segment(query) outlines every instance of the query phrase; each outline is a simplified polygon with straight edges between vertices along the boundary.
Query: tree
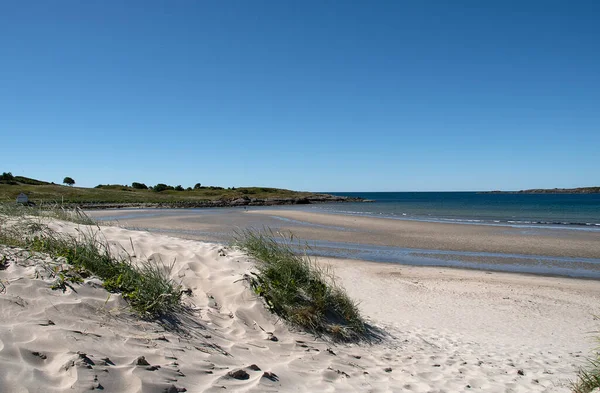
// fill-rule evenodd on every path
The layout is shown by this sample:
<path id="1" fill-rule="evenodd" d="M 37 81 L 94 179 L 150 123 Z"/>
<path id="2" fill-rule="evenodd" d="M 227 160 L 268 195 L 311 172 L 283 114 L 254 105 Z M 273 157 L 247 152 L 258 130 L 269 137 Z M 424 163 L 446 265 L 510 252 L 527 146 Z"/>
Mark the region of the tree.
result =
<path id="1" fill-rule="evenodd" d="M 155 186 L 154 185 L 153 191 L 160 192 L 167 190 L 171 190 L 175 189 L 173 187 L 163 183 L 160 183 Z"/>
<path id="2" fill-rule="evenodd" d="M 194 189 L 196 190 L 201 189 L 201 183 L 197 183 L 194 185 Z"/>
<path id="3" fill-rule="evenodd" d="M 137 189 L 148 189 L 147 185 L 146 185 L 143 183 L 133 182 L 132 184 L 132 188 Z"/>
<path id="4" fill-rule="evenodd" d="M 176 191 L 184 191 L 184 189 L 181 185 L 177 185 L 175 188 Z"/>
<path id="5" fill-rule="evenodd" d="M 75 180 L 73 178 L 69 177 L 65 177 L 63 180 L 63 183 L 69 186 L 73 186 L 75 184 Z"/>
<path id="6" fill-rule="evenodd" d="M 1 176 L 0 174 L 0 180 L 10 181 L 14 180 L 14 177 L 11 172 L 3 172 Z"/>

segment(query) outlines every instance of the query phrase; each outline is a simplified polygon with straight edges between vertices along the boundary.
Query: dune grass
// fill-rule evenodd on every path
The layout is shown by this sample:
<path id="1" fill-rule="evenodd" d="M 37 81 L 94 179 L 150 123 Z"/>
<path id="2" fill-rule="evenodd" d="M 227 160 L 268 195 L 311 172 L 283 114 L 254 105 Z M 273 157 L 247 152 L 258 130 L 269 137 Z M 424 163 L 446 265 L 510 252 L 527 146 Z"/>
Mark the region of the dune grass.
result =
<path id="1" fill-rule="evenodd" d="M 596 389 L 600 389 L 600 348 L 599 348 L 590 359 L 588 365 L 585 367 L 580 369 L 577 376 L 577 380 L 571 386 L 573 393 L 589 393 Z M 600 343 L 600 338 L 598 338 L 598 342 Z"/>
<path id="2" fill-rule="evenodd" d="M 316 263 L 314 259 L 305 254 L 297 253 L 298 246 L 305 247 L 307 245 L 295 244 L 293 235 L 276 234 L 271 231 L 244 230 L 236 233 L 234 245 L 243 250 L 257 262 L 256 266 L 258 271 L 250 280 L 251 286 L 256 293 L 263 298 L 271 311 L 295 326 L 319 335 L 323 334 L 337 341 L 358 341 L 366 337 L 367 329 L 365 323 L 358 310 L 357 304 L 347 294 L 343 288 L 336 284 L 334 275 L 331 270 Z"/>
<path id="3" fill-rule="evenodd" d="M 165 266 L 158 262 L 144 261 L 134 263 L 131 255 L 117 256 L 113 253 L 107 240 L 102 238 L 100 232 L 86 227 L 80 228 L 78 236 L 71 236 L 53 231 L 43 221 L 29 215 L 18 215 L 22 213 L 28 213 L 32 211 L 4 207 L 0 209 L 0 244 L 23 248 L 29 251 L 45 253 L 53 257 L 62 258 L 75 269 L 69 272 L 69 276 L 59 277 L 53 287 L 64 288 L 66 282 L 75 283 L 83 281 L 82 276 L 88 272 L 102 279 L 105 287 L 108 291 L 121 293 L 134 311 L 144 318 L 152 319 L 161 318 L 179 309 L 182 295 L 181 286 L 169 278 L 173 265 Z M 78 221 L 89 223 L 90 219 L 80 212 L 64 212 L 59 210 L 49 214 L 45 210 L 43 217 L 58 218 L 62 216 Z"/>
<path id="4" fill-rule="evenodd" d="M 78 224 L 91 225 L 95 224 L 95 221 L 84 213 L 81 209 L 77 208 L 67 209 L 58 204 L 48 204 L 36 206 L 28 206 L 12 203 L 0 203 L 0 216 L 11 217 L 29 218 L 34 217 L 42 217 L 78 223 Z"/>

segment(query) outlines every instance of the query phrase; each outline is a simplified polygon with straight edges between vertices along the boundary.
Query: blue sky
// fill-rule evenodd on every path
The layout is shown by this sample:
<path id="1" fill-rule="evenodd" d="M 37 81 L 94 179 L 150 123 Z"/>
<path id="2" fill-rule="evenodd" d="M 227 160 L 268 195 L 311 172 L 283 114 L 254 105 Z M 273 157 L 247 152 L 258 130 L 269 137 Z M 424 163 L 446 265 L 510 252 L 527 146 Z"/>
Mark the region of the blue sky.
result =
<path id="1" fill-rule="evenodd" d="M 57 182 L 70 175 L 83 187 L 109 183 L 129 184 L 133 181 L 190 186 L 197 182 L 228 187 L 256 185 L 318 191 L 402 191 L 511 189 L 600 185 L 600 1 L 225 1 L 58 1 L 0 2 L 0 170 Z"/>

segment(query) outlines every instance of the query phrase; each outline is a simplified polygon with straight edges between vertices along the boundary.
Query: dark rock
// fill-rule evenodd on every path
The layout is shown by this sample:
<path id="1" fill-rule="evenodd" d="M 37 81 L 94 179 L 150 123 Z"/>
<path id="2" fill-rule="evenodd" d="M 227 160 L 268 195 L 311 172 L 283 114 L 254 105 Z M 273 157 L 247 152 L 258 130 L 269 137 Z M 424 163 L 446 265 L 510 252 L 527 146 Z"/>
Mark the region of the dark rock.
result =
<path id="1" fill-rule="evenodd" d="M 392 368 L 388 367 L 383 370 L 388 373 L 392 372 Z"/>
<path id="2" fill-rule="evenodd" d="M 227 375 L 232 378 L 240 380 L 248 380 L 250 377 L 248 373 L 244 370 L 243 369 L 239 369 L 229 372 Z"/>
<path id="3" fill-rule="evenodd" d="M 330 348 L 327 348 L 327 352 L 334 356 L 337 356 L 335 352 Z"/>
<path id="4" fill-rule="evenodd" d="M 44 360 L 48 358 L 47 357 L 45 354 L 35 351 L 31 353 L 34 356 L 36 356 Z"/>
<path id="5" fill-rule="evenodd" d="M 261 371 L 260 367 L 259 367 L 255 364 L 253 364 L 247 367 L 247 368 L 254 371 Z"/>
<path id="6" fill-rule="evenodd" d="M 151 371 L 155 371 L 159 369 L 161 367 L 158 365 L 154 365 L 152 366 L 146 367 L 146 370 Z"/>
<path id="7" fill-rule="evenodd" d="M 136 359 L 136 363 L 135 364 L 139 366 L 150 366 L 150 362 L 149 364 L 147 360 L 146 360 L 144 356 L 141 356 Z"/>
<path id="8" fill-rule="evenodd" d="M 164 389 L 163 392 L 166 393 L 173 393 L 186 392 L 187 390 L 187 389 L 182 387 L 180 388 L 179 388 L 174 385 L 170 385 L 170 386 Z"/>
<path id="9" fill-rule="evenodd" d="M 517 372 L 518 375 L 524 376 L 525 374 L 523 370 L 521 369 L 520 368 Z"/>
<path id="10" fill-rule="evenodd" d="M 280 379 L 279 378 L 275 373 L 270 372 L 266 371 L 268 372 L 264 372 L 262 377 L 270 380 L 274 382 L 276 382 Z"/>

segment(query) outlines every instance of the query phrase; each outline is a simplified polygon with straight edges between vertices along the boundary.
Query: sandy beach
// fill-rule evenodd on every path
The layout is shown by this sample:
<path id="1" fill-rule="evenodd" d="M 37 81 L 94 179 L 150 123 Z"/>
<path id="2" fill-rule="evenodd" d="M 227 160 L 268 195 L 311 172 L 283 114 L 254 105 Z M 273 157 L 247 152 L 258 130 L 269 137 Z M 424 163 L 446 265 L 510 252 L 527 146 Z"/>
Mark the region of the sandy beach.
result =
<path id="1" fill-rule="evenodd" d="M 600 286 L 599 281 L 376 263 L 335 259 L 321 259 L 321 263 L 334 265 L 339 281 L 360 304 L 359 308 L 371 324 L 384 332 L 382 339 L 371 344 L 336 344 L 293 330 L 269 313 L 241 278 L 253 269 L 253 262 L 239 252 L 222 245 L 109 226 L 87 227 L 56 221 L 49 225 L 59 232 L 76 235 L 81 231 L 99 231 L 111 244 L 139 257 L 175 264 L 171 276 L 192 292 L 184 301 L 193 311 L 171 326 L 142 320 L 131 314 L 121 296 L 107 293 L 94 277 L 64 292 L 50 290 L 51 280 L 44 277 L 45 266 L 56 262 L 42 256 L 4 247 L 0 252 L 10 262 L 0 275 L 5 288 L 0 296 L 0 331 L 0 391 L 13 392 L 41 391 L 48 392 L 82 391 L 94 388 L 112 392 L 306 391 L 433 392 L 569 392 L 568 383 L 596 343 L 592 340 L 599 323 Z"/>

